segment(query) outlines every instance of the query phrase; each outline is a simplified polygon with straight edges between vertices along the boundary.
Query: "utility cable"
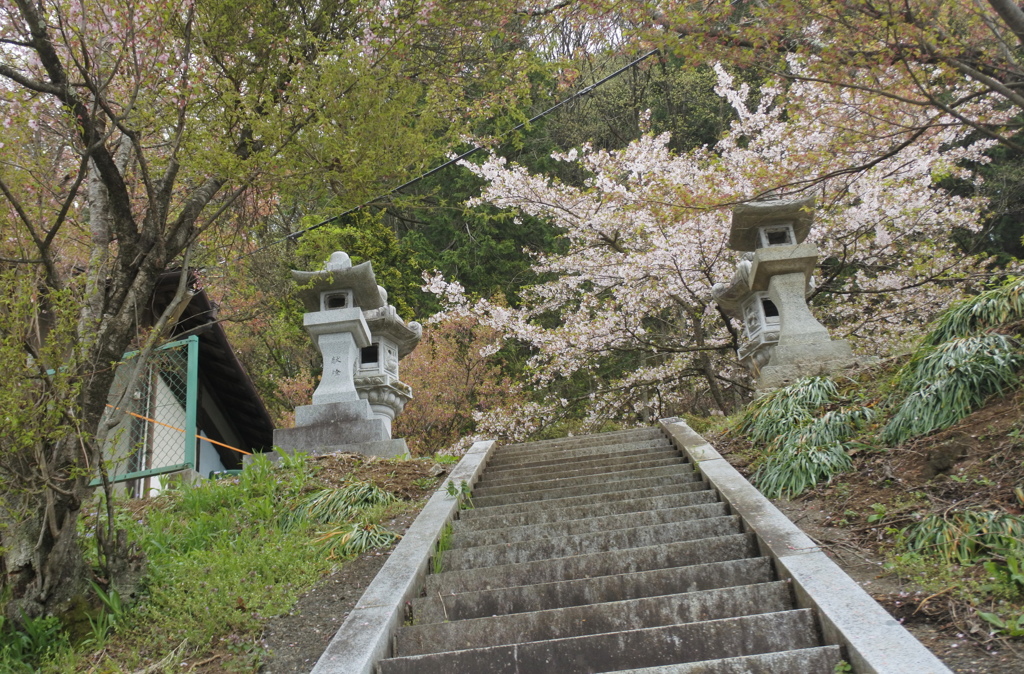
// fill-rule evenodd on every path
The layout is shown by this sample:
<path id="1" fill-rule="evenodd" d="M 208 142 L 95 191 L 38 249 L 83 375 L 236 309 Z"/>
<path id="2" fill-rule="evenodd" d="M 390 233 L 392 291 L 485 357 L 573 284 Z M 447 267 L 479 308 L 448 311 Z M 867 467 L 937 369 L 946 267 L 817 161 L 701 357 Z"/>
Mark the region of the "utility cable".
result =
<path id="1" fill-rule="evenodd" d="M 419 182 L 424 179 L 484 149 L 483 145 L 478 145 L 465 152 L 386 192 L 304 229 L 291 233 L 284 237 L 243 255 L 237 259 L 248 257 L 281 243 L 298 240 L 305 233 L 320 228 L 376 203 Z M 610 74 L 575 93 L 509 130 L 505 134 L 511 134 L 541 119 L 571 102 L 589 94 L 599 87 L 618 76 L 657 53 L 657 48 L 642 55 Z"/>

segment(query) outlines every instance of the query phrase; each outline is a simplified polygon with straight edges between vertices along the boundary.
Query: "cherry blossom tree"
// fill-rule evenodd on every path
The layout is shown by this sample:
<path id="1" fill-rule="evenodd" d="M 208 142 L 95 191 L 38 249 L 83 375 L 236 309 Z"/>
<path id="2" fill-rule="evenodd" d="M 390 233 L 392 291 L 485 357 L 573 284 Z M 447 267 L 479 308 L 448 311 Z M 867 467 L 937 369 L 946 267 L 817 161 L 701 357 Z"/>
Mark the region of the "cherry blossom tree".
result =
<path id="1" fill-rule="evenodd" d="M 435 275 L 426 286 L 446 302 L 449 314 L 469 313 L 532 350 L 532 387 L 543 394 L 533 410 L 498 410 L 480 426 L 515 438 L 537 423 L 548 423 L 571 410 L 584 414 L 584 426 L 596 427 L 607 420 L 635 424 L 708 404 L 728 411 L 749 384 L 733 357 L 740 330 L 712 302 L 710 287 L 731 278 L 739 255 L 726 247 L 732 205 L 761 196 L 817 197 L 817 219 L 810 238 L 821 250 L 815 301 L 837 337 L 850 338 L 862 354 L 890 353 L 918 333 L 937 310 L 962 292 L 977 263 L 959 252 L 949 236 L 955 228 L 978 229 L 984 201 L 960 196 L 937 186 L 945 178 L 973 179 L 965 163 L 984 162 L 989 140 L 971 140 L 957 120 L 917 106 L 900 104 L 891 93 L 912 85 L 897 69 L 885 81 L 886 95 L 806 81 L 767 84 L 756 95 L 718 66 L 719 92 L 734 107 L 739 118 L 718 145 L 676 155 L 667 149 L 668 137 L 648 135 L 616 153 L 583 148 L 556 155 L 557 160 L 577 164 L 588 177 L 580 184 L 564 184 L 492 156 L 480 165 L 466 165 L 488 182 L 477 202 L 551 220 L 561 228 L 568 250 L 562 255 L 536 255 L 535 271 L 550 281 L 529 288 L 518 311 L 462 297 L 457 285 Z M 1006 120 L 987 96 L 977 92 L 970 114 L 993 124 Z M 565 383 L 583 377 L 587 389 L 567 397 Z M 904 145 L 899 154 L 890 151 L 894 143 Z"/>
<path id="2" fill-rule="evenodd" d="M 189 289 L 182 283 L 175 301 L 147 332 L 138 330 L 159 275 L 169 267 L 224 263 L 252 244 L 239 208 L 254 198 L 276 199 L 299 193 L 329 194 L 336 203 L 351 206 L 409 176 L 460 134 L 465 118 L 512 107 L 521 89 L 527 51 L 501 40 L 506 13 L 500 3 L 465 0 L 443 6 L 433 2 L 275 1 L 5 0 L 0 6 L 0 203 L 4 218 L 0 254 L 6 279 L 19 285 L 9 296 L 34 299 L 0 306 L 1 333 L 21 350 L 1 386 L 7 407 L 0 436 L 0 517 L 7 613 L 12 618 L 58 612 L 81 588 L 86 576 L 77 536 L 78 516 L 93 490 L 88 486 L 103 466 L 102 446 L 118 419 L 105 413 L 115 365 L 134 341 L 141 348 L 140 369 Z M 115 587 L 128 553 L 109 518 L 99 551 Z M 42 408 L 62 419 L 43 434 L 23 432 Z M 220 248 L 229 240 L 241 246 L 230 252 Z"/>

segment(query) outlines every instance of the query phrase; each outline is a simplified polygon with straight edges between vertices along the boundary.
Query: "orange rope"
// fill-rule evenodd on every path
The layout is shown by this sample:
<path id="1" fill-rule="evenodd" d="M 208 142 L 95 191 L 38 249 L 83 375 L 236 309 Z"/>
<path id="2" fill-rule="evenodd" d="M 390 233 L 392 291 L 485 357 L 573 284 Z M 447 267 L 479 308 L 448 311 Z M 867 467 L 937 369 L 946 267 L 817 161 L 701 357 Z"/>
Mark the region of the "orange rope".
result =
<path id="1" fill-rule="evenodd" d="M 184 429 L 175 427 L 165 423 L 141 415 L 133 412 L 126 412 L 128 415 L 156 424 L 160 425 L 172 430 L 184 433 Z M 196 434 L 195 437 L 245 455 L 252 455 L 252 453 L 245 451 L 215 440 Z M 123 411 L 108 403 L 106 406 L 116 410 Z"/>

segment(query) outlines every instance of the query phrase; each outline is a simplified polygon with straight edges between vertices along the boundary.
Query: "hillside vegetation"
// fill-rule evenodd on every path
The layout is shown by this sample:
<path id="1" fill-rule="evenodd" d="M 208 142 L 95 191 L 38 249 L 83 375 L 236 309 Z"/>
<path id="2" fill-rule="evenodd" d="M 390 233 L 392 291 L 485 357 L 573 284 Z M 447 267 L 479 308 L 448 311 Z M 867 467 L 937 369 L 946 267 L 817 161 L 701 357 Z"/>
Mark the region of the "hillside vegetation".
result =
<path id="1" fill-rule="evenodd" d="M 1020 385 L 1024 356 L 1024 279 L 1016 278 L 952 307 L 942 314 L 914 352 L 831 378 L 810 378 L 776 391 L 750 404 L 721 439 L 732 460 L 750 473 L 752 480 L 768 497 L 816 501 L 825 514 L 823 525 L 839 529 L 857 544 L 884 556 L 888 570 L 924 589 L 916 598 L 892 598 L 891 606 L 902 618 L 932 618 L 982 642 L 1024 636 L 1024 418 Z"/>
<path id="2" fill-rule="evenodd" d="M 878 597 L 900 618 L 937 621 L 986 644 L 1024 637 L 1024 426 L 1019 385 L 1024 356 L 1024 279 L 1011 279 L 944 312 L 914 352 L 839 375 L 807 379 L 755 400 L 720 433 L 719 444 L 769 498 L 817 500 L 828 514 L 823 525 L 844 530 L 856 544 L 884 556 L 889 572 L 912 581 L 924 594 Z M 0 643 L 0 672 L 257 671 L 270 655 L 262 636 L 270 618 L 290 612 L 296 601 L 326 574 L 366 551 L 390 547 L 398 536 L 383 523 L 416 508 L 445 470 L 433 459 L 379 460 L 347 454 L 321 457 L 286 457 L 278 468 L 259 457 L 238 477 L 168 490 L 157 498 L 119 503 L 113 514 L 128 536 L 142 575 L 138 597 L 122 597 L 94 582 L 90 597 L 64 618 L 27 619 L 21 629 L 4 626 Z M 692 425 L 713 435 L 716 418 L 689 416 Z M 95 556 L 88 532 L 94 523 L 84 520 L 86 553 Z"/>
<path id="3" fill-rule="evenodd" d="M 388 520 L 419 508 L 426 495 L 434 489 L 446 468 L 430 459 L 384 460 L 344 454 L 313 458 L 303 454 L 284 458 L 278 467 L 260 456 L 238 476 L 165 491 L 156 498 L 118 502 L 113 515 L 128 535 L 141 576 L 137 597 L 123 597 L 93 581 L 92 591 L 65 617 L 26 619 L 22 628 L 0 624 L 0 672 L 16 674 L 38 672 L 252 672 L 258 670 L 269 654 L 262 635 L 268 619 L 290 611 L 298 599 L 328 573 L 369 550 L 391 547 L 400 536 L 387 527 Z M 84 547 L 95 565 L 95 550 L 85 521 Z"/>

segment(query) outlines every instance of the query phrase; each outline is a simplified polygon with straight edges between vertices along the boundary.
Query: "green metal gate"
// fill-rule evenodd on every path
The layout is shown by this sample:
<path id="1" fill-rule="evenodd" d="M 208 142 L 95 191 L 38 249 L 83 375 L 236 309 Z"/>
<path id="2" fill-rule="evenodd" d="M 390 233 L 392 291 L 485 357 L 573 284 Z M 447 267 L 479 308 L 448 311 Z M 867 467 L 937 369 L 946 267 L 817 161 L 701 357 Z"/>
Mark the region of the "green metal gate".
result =
<path id="1" fill-rule="evenodd" d="M 195 335 L 185 339 L 167 344 L 154 351 L 146 368 L 128 390 L 133 360 L 139 352 L 126 354 L 115 375 L 115 381 L 108 406 L 110 412 L 123 411 L 123 418 L 112 431 L 104 452 L 105 466 L 111 482 L 124 482 L 173 472 L 189 468 L 196 470 L 199 340 Z M 102 482 L 97 478 L 92 484 L 97 485 Z"/>

